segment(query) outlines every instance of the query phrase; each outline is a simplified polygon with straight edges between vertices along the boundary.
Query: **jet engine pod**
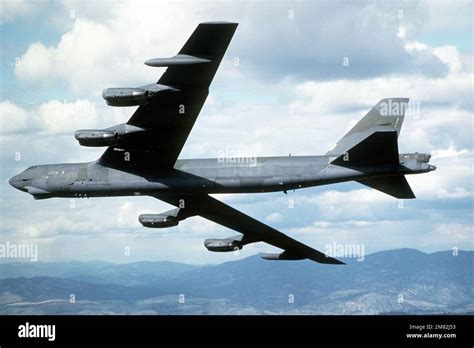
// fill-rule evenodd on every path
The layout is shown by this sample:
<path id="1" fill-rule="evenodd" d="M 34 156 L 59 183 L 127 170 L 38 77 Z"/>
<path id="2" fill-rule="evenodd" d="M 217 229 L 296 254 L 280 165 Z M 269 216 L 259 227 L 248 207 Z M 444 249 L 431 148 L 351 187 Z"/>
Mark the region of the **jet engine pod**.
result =
<path id="1" fill-rule="evenodd" d="M 94 147 L 109 146 L 118 146 L 127 145 L 127 140 L 136 139 L 141 134 L 146 131 L 146 129 L 126 124 L 120 124 L 112 127 L 100 130 L 87 129 L 75 131 L 75 137 L 82 146 Z"/>
<path id="2" fill-rule="evenodd" d="M 143 105 L 148 104 L 149 100 L 159 94 L 168 91 L 179 91 L 172 87 L 164 85 L 154 84 L 144 86 L 135 88 L 112 88 L 104 89 L 102 93 L 103 98 L 105 99 L 108 105 L 121 107 L 128 106 L 132 106 Z"/>
<path id="3" fill-rule="evenodd" d="M 146 65 L 154 67 L 165 67 L 172 66 L 191 65 L 207 63 L 211 63 L 211 60 L 199 57 L 188 55 L 182 54 L 178 54 L 173 57 L 169 58 L 158 58 L 150 59 L 145 62 Z"/>
<path id="4" fill-rule="evenodd" d="M 113 146 L 118 145 L 118 133 L 108 130 L 89 130 L 79 130 L 75 132 L 75 137 L 78 141 L 80 145 L 85 146 L 93 147 L 102 146 Z"/>
<path id="5" fill-rule="evenodd" d="M 225 238 L 227 239 L 206 239 L 204 243 L 205 247 L 210 251 L 217 252 L 226 252 L 238 250 L 242 249 L 243 246 L 241 241 L 240 240 L 229 238 Z"/>
<path id="6" fill-rule="evenodd" d="M 102 95 L 106 101 L 108 105 L 115 106 L 130 106 L 143 105 L 148 103 L 148 95 L 147 91 L 140 88 L 110 88 L 103 90 Z"/>
<path id="7" fill-rule="evenodd" d="M 176 226 L 179 224 L 179 220 L 177 217 L 168 215 L 160 214 L 141 214 L 139 217 L 139 221 L 144 227 L 155 228 L 164 228 L 169 227 Z"/>
<path id="8" fill-rule="evenodd" d="M 261 255 L 261 258 L 268 260 L 302 260 L 307 258 L 307 256 L 302 254 L 296 254 L 286 251 L 281 252 L 283 253 L 277 254 L 265 254 Z"/>

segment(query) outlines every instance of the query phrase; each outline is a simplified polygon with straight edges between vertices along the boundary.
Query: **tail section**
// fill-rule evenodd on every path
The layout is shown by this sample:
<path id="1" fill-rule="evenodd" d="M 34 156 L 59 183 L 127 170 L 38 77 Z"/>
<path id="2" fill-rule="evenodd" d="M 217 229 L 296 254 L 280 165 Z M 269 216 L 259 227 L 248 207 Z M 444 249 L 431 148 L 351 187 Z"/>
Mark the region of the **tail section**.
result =
<path id="1" fill-rule="evenodd" d="M 378 131 L 373 133 L 340 155 L 330 163 L 337 165 L 349 167 L 360 166 L 389 165 L 387 164 L 399 164 L 399 158 L 397 136 L 397 131 Z"/>
<path id="2" fill-rule="evenodd" d="M 409 98 L 387 98 L 381 100 L 354 126 L 343 138 L 339 140 L 335 147 L 326 153 L 327 156 L 338 156 L 344 153 L 371 135 L 376 132 L 388 132 L 386 131 L 396 132 L 397 137 L 399 135 L 406 111 L 408 107 Z"/>
<path id="3" fill-rule="evenodd" d="M 325 155 L 336 158 L 330 163 L 336 165 L 346 167 L 357 167 L 359 171 L 365 167 L 389 165 L 400 166 L 398 146 L 398 138 L 408 104 L 408 98 L 390 98 L 383 99 L 368 112 L 336 145 L 336 146 Z M 360 183 L 395 197 L 409 199 L 415 197 L 408 183 L 403 175 L 392 175 L 356 180 Z"/>

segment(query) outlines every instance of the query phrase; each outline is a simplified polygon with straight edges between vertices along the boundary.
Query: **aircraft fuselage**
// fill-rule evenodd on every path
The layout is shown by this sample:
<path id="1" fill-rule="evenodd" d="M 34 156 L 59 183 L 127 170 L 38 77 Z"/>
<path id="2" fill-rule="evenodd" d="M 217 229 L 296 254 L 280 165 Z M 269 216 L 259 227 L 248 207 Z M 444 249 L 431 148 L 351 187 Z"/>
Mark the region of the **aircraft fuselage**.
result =
<path id="1" fill-rule="evenodd" d="M 301 156 L 242 158 L 226 158 L 178 160 L 173 169 L 164 171 L 154 168 L 135 170 L 116 169 L 104 166 L 97 161 L 85 163 L 54 164 L 34 166 L 11 178 L 9 183 L 18 189 L 30 193 L 37 199 L 56 197 L 95 197 L 172 194 L 215 193 L 246 193 L 284 191 L 373 177 L 407 174 L 415 174 L 431 171 L 435 167 L 420 160 L 423 154 L 400 154 L 400 165 L 386 165 L 355 167 L 349 168 L 331 164 L 335 157 L 323 156 Z"/>

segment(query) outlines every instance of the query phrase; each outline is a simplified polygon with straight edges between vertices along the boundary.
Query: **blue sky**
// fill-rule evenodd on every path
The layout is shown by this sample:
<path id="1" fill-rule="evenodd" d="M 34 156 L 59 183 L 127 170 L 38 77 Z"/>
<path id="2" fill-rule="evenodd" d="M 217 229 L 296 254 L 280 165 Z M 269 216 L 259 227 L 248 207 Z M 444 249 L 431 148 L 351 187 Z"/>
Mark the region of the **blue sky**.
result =
<path id="1" fill-rule="evenodd" d="M 210 254 L 202 245 L 204 238 L 226 237 L 235 233 L 200 218 L 188 219 L 175 228 L 159 231 L 142 228 L 137 219 L 138 214 L 168 210 L 168 205 L 148 197 L 115 198 L 82 200 L 54 199 L 39 202 L 8 186 L 8 178 L 29 166 L 40 163 L 91 161 L 97 158 L 103 150 L 81 148 L 72 135 L 79 128 L 104 128 L 127 120 L 135 108 L 111 108 L 100 98 L 103 87 L 138 86 L 156 81 L 162 71 L 143 65 L 146 59 L 175 54 L 199 22 L 213 20 L 239 21 L 237 31 L 211 87 L 210 95 L 182 153 L 181 158 L 215 157 L 225 148 L 237 153 L 264 156 L 288 154 L 303 155 L 324 153 L 381 98 L 403 96 L 420 106 L 420 112 L 406 117 L 400 138 L 400 152 L 429 152 L 438 171 L 408 179 L 417 197 L 400 208 L 397 200 L 354 183 L 327 186 L 294 192 L 257 195 L 230 195 L 217 197 L 239 209 L 321 250 L 332 242 L 365 244 L 366 252 L 405 247 L 430 251 L 473 248 L 473 188 L 472 161 L 473 141 L 472 2 L 394 2 L 362 1 L 272 2 L 164 2 L 160 4 L 145 2 L 3 1 L 0 8 L 1 67 L 0 130 L 0 242 L 35 243 L 39 245 L 40 259 L 46 261 L 99 259 L 120 262 L 143 260 L 169 260 L 196 263 L 220 262 L 274 249 L 260 244 L 249 246 L 238 255 Z"/>

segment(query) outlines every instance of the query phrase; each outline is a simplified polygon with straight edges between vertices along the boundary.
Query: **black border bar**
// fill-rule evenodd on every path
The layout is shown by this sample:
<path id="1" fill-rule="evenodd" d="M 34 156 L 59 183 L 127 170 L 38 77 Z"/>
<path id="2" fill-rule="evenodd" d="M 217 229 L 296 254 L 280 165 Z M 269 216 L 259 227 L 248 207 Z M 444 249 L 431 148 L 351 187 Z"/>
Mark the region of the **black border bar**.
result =
<path id="1" fill-rule="evenodd" d="M 45 347 L 59 345 L 125 345 L 139 346 L 145 344 L 214 344 L 224 345 L 228 343 L 239 344 L 249 343 L 258 344 L 307 344 L 346 345 L 393 345 L 416 346 L 425 345 L 430 347 L 439 345 L 452 347 L 462 345 L 472 347 L 474 340 L 472 330 L 474 319 L 472 315 L 422 316 L 202 316 L 137 316 L 130 315 L 111 316 L 0 316 L 1 326 L 0 347 L 32 345 Z M 19 326 L 28 322 L 31 325 L 55 325 L 55 341 L 51 342 L 44 338 L 18 338 Z M 406 333 L 455 333 L 457 338 L 408 338 Z"/>

